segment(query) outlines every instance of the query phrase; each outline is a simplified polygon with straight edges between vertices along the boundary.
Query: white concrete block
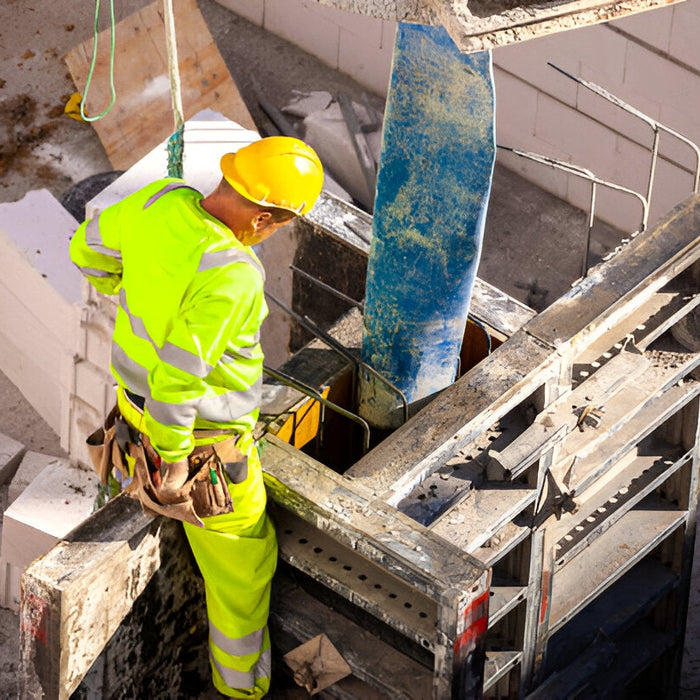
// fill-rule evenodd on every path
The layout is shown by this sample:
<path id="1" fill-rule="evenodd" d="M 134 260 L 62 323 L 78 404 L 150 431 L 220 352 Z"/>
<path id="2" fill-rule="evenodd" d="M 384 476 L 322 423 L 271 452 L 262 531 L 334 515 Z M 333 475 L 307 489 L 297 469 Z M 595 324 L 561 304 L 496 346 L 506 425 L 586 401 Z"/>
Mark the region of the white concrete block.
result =
<path id="1" fill-rule="evenodd" d="M 615 135 L 612 131 L 556 100 L 544 95 L 540 95 L 538 101 L 535 135 L 544 142 L 560 147 L 570 153 L 572 163 L 590 169 L 597 175 L 611 171 L 614 161 Z"/>
<path id="2" fill-rule="evenodd" d="M 372 51 L 380 49 L 382 45 L 383 27 L 383 20 L 375 17 L 348 12 L 343 12 L 336 10 L 335 20 L 340 28 L 341 35 L 345 35 L 347 40 L 353 38 L 363 43 L 358 43 L 358 52 L 362 51 L 362 44 L 366 45 L 368 50 Z"/>
<path id="3" fill-rule="evenodd" d="M 0 552 L 2 561 L 23 570 L 38 557 L 48 552 L 51 547 L 91 514 L 97 491 L 98 478 L 96 474 L 70 464 L 67 460 L 60 459 L 47 466 L 27 487 L 24 491 L 6 510 L 3 517 L 2 541 Z M 12 590 L 5 590 L 5 605 L 19 599 L 19 590 L 11 580 Z"/>
<path id="4" fill-rule="evenodd" d="M 80 298 L 80 274 L 70 261 L 68 253 L 70 237 L 77 227 L 78 223 L 53 196 L 48 190 L 29 191 L 21 201 L 9 203 L 0 203 L 0 228 L 37 272 L 68 302 L 78 302 Z"/>
<path id="5" fill-rule="evenodd" d="M 365 31 L 358 32 L 344 27 L 340 28 L 338 51 L 338 69 L 344 73 L 350 75 L 361 84 L 377 94 L 386 95 L 388 91 L 393 53 L 393 42 L 384 42 L 383 23 L 379 19 L 362 17 L 366 24 Z"/>
<path id="6" fill-rule="evenodd" d="M 649 218 L 650 226 L 656 222 L 673 207 L 689 196 L 692 183 L 692 176 L 686 171 L 681 170 L 673 163 L 660 159 L 658 164 Z"/>
<path id="7" fill-rule="evenodd" d="M 22 297 L 15 294 L 13 290 L 0 282 L 0 316 L 3 320 L 1 332 L 5 335 L 12 338 L 15 345 L 37 362 L 42 363 L 48 368 L 57 363 L 59 356 L 64 353 L 72 353 L 75 342 L 75 336 L 67 328 L 65 336 L 52 333 L 43 322 L 42 318 L 36 316 L 31 308 L 27 307 Z M 5 357 L 0 357 L 0 368 L 5 361 Z M 76 315 L 79 307 L 75 307 Z"/>
<path id="8" fill-rule="evenodd" d="M 653 134 L 651 127 L 644 121 L 631 113 L 602 98 L 584 87 L 580 87 L 578 97 L 578 108 L 581 112 L 617 133 L 625 136 L 642 144 L 647 144 L 651 145 Z M 636 109 L 636 105 L 630 102 L 623 93 L 623 89 L 615 89 L 615 95 Z M 606 89 L 610 89 L 606 86 L 600 86 Z"/>
<path id="9" fill-rule="evenodd" d="M 302 48 L 307 52 L 317 57 L 333 68 L 338 68 L 338 50 L 340 27 L 337 16 L 341 11 L 319 5 L 313 0 L 267 0 L 266 5 L 267 10 L 264 25 L 267 30 Z"/>
<path id="10" fill-rule="evenodd" d="M 10 483 L 8 489 L 8 506 L 17 499 L 35 478 L 45 469 L 50 465 L 60 461 L 59 457 L 47 455 L 31 451 L 27 451 L 23 455 L 15 474 Z"/>
<path id="11" fill-rule="evenodd" d="M 107 407 L 108 397 L 112 395 L 112 387 L 115 382 L 108 370 L 108 366 L 101 368 L 83 360 L 75 365 L 76 376 L 74 393 L 84 402 L 105 415 L 111 406 Z"/>
<path id="12" fill-rule="evenodd" d="M 0 433 L 0 484 L 5 484 L 12 478 L 16 471 L 26 449 L 23 444 L 6 435 Z"/>
<path id="13" fill-rule="evenodd" d="M 108 334 L 104 333 L 101 326 L 96 327 L 89 324 L 86 328 L 86 348 L 83 356 L 85 360 L 97 367 L 108 368 L 110 362 L 112 342 L 111 341 L 111 332 Z"/>
<path id="14" fill-rule="evenodd" d="M 646 193 L 650 159 L 649 151 L 638 144 L 618 135 L 615 146 L 616 166 L 611 176 L 611 180 L 642 194 Z M 613 192 L 606 188 L 599 188 L 599 196 L 597 200 L 596 214 L 602 220 L 626 232 L 636 231 L 641 225 L 643 214 L 643 209 L 639 200 L 635 196 L 619 192 Z"/>
<path id="15" fill-rule="evenodd" d="M 262 27 L 265 10 L 265 4 L 264 0 L 215 0 L 221 5 L 232 11 L 242 17 Z"/>
<path id="16" fill-rule="evenodd" d="M 317 2 L 317 0 L 302 0 L 303 4 L 315 14 L 322 16 L 325 20 L 333 22 L 339 26 L 342 30 L 360 37 L 365 35 L 375 41 L 379 45 L 381 41 L 382 27 L 382 19 L 372 16 L 368 13 L 360 13 L 347 10 L 339 9 L 330 5 Z"/>
<path id="17" fill-rule="evenodd" d="M 650 44 L 663 51 L 669 51 L 671 35 L 671 29 L 674 13 L 675 6 L 656 9 L 652 12 L 640 12 L 609 23 L 612 27 L 630 34 Z"/>
<path id="18" fill-rule="evenodd" d="M 39 414 L 58 435 L 60 430 L 61 420 L 61 403 L 68 395 L 69 389 L 61 384 L 56 368 L 72 362 L 72 354 L 67 353 L 60 357 L 48 354 L 49 361 L 39 361 L 35 355 L 47 355 L 36 338 L 41 338 L 41 334 L 35 334 L 30 352 L 26 345 L 16 343 L 14 337 L 6 335 L 0 329 L 0 359 L 2 370 L 7 376 L 21 391 L 24 396 Z M 1 300 L 4 295 L 0 295 Z"/>
<path id="19" fill-rule="evenodd" d="M 548 36 L 544 41 L 518 43 L 494 49 L 493 56 L 494 66 L 515 76 L 527 83 L 532 87 L 551 95 L 570 105 L 575 105 L 576 95 L 576 87 L 575 83 L 561 75 L 548 65 L 548 60 L 573 73 L 578 72 L 579 66 L 575 58 L 576 54 L 570 52 L 564 57 L 553 55 L 549 48 L 551 43 Z"/>
<path id="20" fill-rule="evenodd" d="M 626 65 L 624 85 L 629 88 L 628 95 L 639 95 L 639 101 L 645 100 L 648 95 L 653 95 L 653 102 L 659 105 L 668 104 L 682 109 L 687 102 L 689 96 L 700 90 L 700 77 L 658 54 L 633 43 L 630 43 L 626 61 Z M 658 110 L 650 115 L 655 117 L 659 114 Z M 649 113 L 643 105 L 639 108 Z"/>
<path id="21" fill-rule="evenodd" d="M 494 80 L 496 95 L 496 131 L 498 143 L 503 146 L 522 147 L 524 135 L 534 135 L 537 106 L 537 99 L 538 91 L 531 86 L 510 73 L 495 66 L 494 75 Z"/>
<path id="22" fill-rule="evenodd" d="M 184 138 L 186 157 L 184 161 L 183 172 L 184 178 L 189 184 L 205 194 L 213 191 L 220 179 L 218 167 L 213 167 L 225 153 L 235 151 L 242 146 L 260 138 L 259 134 L 244 128 L 218 113 L 211 110 L 204 110 L 186 122 Z M 92 217 L 98 212 L 157 179 L 164 177 L 164 156 L 166 145 L 166 140 L 139 161 L 108 187 L 85 205 L 88 218 Z"/>
<path id="23" fill-rule="evenodd" d="M 599 83 L 607 84 L 612 92 L 623 82 L 625 73 L 625 60 L 627 53 L 629 41 L 626 37 L 613 31 L 605 24 L 596 24 L 568 33 L 576 36 L 577 46 L 577 52 L 580 56 L 581 67 L 579 77 Z M 564 45 L 561 51 L 565 51 Z"/>
<path id="24" fill-rule="evenodd" d="M 669 49 L 672 56 L 696 69 L 700 68 L 700 48 L 698 38 L 700 30 L 700 12 L 692 6 L 686 8 L 681 5 L 673 7 L 671 32 Z"/>
<path id="25" fill-rule="evenodd" d="M 573 206 L 578 208 L 587 213 L 590 211 L 590 205 L 592 185 L 589 181 L 570 175 L 566 175 L 567 187 L 567 192 L 566 201 Z M 583 242 L 587 236 L 588 219 L 586 218 L 581 221 L 581 225 L 579 229 L 567 231 L 567 246 L 570 239 L 573 245 L 580 245 L 583 250 Z"/>
<path id="26" fill-rule="evenodd" d="M 105 412 L 87 404 L 78 397 L 73 396 L 70 402 L 70 427 L 67 445 L 62 445 L 73 460 L 88 467 L 92 465 L 85 443 L 88 436 L 104 423 Z"/>
<path id="27" fill-rule="evenodd" d="M 79 315 L 77 308 L 81 301 L 81 276 L 69 257 L 69 240 L 77 226 L 77 222 L 46 189 L 27 193 L 23 199 L 17 202 L 0 204 L 0 258 L 3 262 L 3 275 L 2 284 L 8 287 L 54 336 L 64 339 L 66 346 L 72 346 L 78 329 Z"/>
<path id="28" fill-rule="evenodd" d="M 669 105 L 662 105 L 659 121 L 696 144 L 700 144 L 700 96 L 688 95 L 688 102 L 692 105 L 690 109 L 681 110 Z M 694 149 L 679 139 L 670 135 L 662 134 L 660 141 L 660 154 L 665 158 L 688 168 L 692 173 L 695 169 L 697 164 Z M 687 183 L 679 183 L 679 187 L 687 189 Z"/>
<path id="29" fill-rule="evenodd" d="M 516 173 L 545 190 L 562 199 L 566 199 L 567 189 L 567 183 L 559 171 L 552 168 L 515 155 L 503 150 L 498 150 L 497 159 L 500 164 Z M 547 146 L 538 142 L 524 144 L 524 150 L 553 157 L 551 153 L 546 153 L 547 149 L 537 146 Z M 566 158 L 557 157 L 561 160 L 566 160 Z"/>

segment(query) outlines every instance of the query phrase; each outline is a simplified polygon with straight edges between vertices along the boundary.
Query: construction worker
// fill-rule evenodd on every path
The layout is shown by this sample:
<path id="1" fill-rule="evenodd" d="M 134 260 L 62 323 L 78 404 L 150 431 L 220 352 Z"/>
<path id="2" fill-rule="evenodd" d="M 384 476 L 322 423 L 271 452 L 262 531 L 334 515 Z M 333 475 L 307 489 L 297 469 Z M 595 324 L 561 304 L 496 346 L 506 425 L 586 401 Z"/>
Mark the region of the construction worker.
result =
<path id="1" fill-rule="evenodd" d="M 322 166 L 315 152 L 300 140 L 283 136 L 260 139 L 220 159 L 222 178 L 216 189 L 205 197 L 179 179 L 167 178 L 150 184 L 82 224 L 71 241 L 71 258 L 98 292 L 119 295 L 110 366 L 117 383 L 117 421 L 123 421 L 130 429 L 128 444 L 119 443 L 131 477 L 135 461 L 138 492 L 147 508 L 181 519 L 204 580 L 210 629 L 209 644 L 213 683 L 220 693 L 235 698 L 262 698 L 270 685 L 270 643 L 267 625 L 271 580 L 276 567 L 277 545 L 273 527 L 266 513 L 266 497 L 259 458 L 252 433 L 258 415 L 261 392 L 263 355 L 259 342 L 259 328 L 268 311 L 263 294 L 264 271 L 252 248 L 296 216 L 309 212 L 320 194 L 323 180 Z M 205 481 L 209 500 L 223 507 L 209 511 L 193 495 Z M 228 488 L 224 498 L 214 490 L 224 482 Z"/>

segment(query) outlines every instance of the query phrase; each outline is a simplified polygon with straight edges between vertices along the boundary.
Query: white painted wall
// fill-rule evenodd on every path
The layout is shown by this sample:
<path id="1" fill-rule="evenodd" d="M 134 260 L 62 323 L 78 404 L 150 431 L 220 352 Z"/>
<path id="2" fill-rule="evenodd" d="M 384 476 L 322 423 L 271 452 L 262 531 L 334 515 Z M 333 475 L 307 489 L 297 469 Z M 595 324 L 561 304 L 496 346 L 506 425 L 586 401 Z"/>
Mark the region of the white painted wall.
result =
<path id="1" fill-rule="evenodd" d="M 534 152 L 588 168 L 600 178 L 646 194 L 652 132 L 648 126 L 567 79 L 547 65 L 548 60 L 571 73 L 602 86 L 617 97 L 698 143 L 700 138 L 700 0 L 690 0 L 667 7 L 618 20 L 493 50 L 497 99 L 497 139 L 499 144 Z M 321 5 L 314 0 L 216 0 L 234 12 L 307 50 L 334 68 L 346 72 L 375 93 L 386 95 L 396 23 L 357 15 Z M 654 195 L 649 219 L 650 224 L 691 192 L 696 158 L 691 150 L 662 135 Z M 588 208 L 590 184 L 500 151 L 500 162 L 576 206 Z M 620 228 L 634 230 L 641 221 L 641 207 L 636 199 L 601 188 L 596 211 L 602 219 Z"/>

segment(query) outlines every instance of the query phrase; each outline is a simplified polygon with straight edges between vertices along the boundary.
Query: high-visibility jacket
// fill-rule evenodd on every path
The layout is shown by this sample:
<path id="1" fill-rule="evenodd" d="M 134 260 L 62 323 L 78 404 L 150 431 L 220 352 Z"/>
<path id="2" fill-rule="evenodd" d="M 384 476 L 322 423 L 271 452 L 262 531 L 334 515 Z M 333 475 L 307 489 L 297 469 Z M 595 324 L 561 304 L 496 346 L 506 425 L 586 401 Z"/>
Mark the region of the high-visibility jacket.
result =
<path id="1" fill-rule="evenodd" d="M 112 344 L 111 371 L 120 386 L 145 399 L 143 430 L 150 438 L 157 452 L 169 463 L 185 458 L 194 447 L 193 429 L 225 429 L 243 433 L 254 429 L 261 397 L 263 355 L 259 341 L 259 328 L 268 311 L 263 294 L 264 271 L 252 249 L 240 243 L 229 228 L 201 207 L 202 195 L 178 179 L 168 178 L 150 184 L 81 225 L 71 241 L 70 257 L 97 290 L 107 294 L 120 294 Z"/>

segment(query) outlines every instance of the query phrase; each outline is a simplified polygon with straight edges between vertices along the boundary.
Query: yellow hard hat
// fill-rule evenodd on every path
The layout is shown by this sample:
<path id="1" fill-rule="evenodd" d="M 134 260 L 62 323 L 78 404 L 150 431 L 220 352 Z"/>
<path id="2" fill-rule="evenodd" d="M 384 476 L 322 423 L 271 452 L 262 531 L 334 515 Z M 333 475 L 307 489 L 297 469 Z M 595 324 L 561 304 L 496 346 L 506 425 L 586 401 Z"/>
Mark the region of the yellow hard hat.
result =
<path id="1" fill-rule="evenodd" d="M 298 138 L 284 136 L 274 136 L 261 139 L 243 147 L 234 153 L 227 153 L 221 158 L 220 165 L 224 178 L 239 194 L 260 205 L 285 209 L 298 215 L 307 213 L 314 205 L 321 191 L 323 183 L 323 171 L 321 162 L 314 150 Z"/>

